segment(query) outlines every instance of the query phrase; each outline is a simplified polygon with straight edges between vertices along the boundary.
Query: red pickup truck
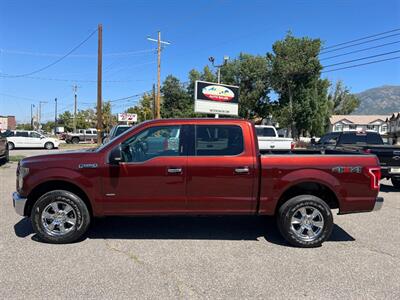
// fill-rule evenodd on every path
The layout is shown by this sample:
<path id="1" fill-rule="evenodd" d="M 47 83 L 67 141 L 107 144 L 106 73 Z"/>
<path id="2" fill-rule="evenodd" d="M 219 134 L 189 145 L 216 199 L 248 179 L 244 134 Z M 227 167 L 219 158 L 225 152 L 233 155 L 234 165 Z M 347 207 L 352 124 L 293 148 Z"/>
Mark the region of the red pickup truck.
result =
<path id="1" fill-rule="evenodd" d="M 18 214 L 30 217 L 34 230 L 43 241 L 55 243 L 66 243 L 79 240 L 87 230 L 93 217 L 116 215 L 179 215 L 183 214 L 198 215 L 276 215 L 279 229 L 284 238 L 292 245 L 303 247 L 317 247 L 330 236 L 333 225 L 332 209 L 339 209 L 339 214 L 366 212 L 379 209 L 384 201 L 377 196 L 379 190 L 380 168 L 376 156 L 365 154 L 343 154 L 329 155 L 328 149 L 324 155 L 317 151 L 302 151 L 283 153 L 260 153 L 254 126 L 250 121 L 233 119 L 165 119 L 145 122 L 132 128 L 108 143 L 96 149 L 74 152 L 36 156 L 23 159 L 17 167 L 17 191 L 13 195 L 13 203 Z"/>

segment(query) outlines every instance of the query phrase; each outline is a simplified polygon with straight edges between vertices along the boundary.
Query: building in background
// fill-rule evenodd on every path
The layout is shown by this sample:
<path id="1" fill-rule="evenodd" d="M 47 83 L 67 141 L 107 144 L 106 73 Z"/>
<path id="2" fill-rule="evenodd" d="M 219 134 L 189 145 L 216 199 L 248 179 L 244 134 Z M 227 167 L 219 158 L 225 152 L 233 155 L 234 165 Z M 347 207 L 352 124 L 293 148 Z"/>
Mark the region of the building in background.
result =
<path id="1" fill-rule="evenodd" d="M 0 116 L 0 130 L 15 130 L 16 128 L 16 121 L 15 116 Z"/>
<path id="2" fill-rule="evenodd" d="M 330 125 L 329 132 L 334 132 L 353 131 L 351 130 L 360 131 L 374 131 L 382 135 L 382 136 L 386 136 L 388 132 L 388 125 L 386 121 L 388 117 L 387 115 L 332 115 L 330 118 Z"/>
<path id="3" fill-rule="evenodd" d="M 388 126 L 388 135 L 390 144 L 399 144 L 400 142 L 400 112 L 396 113 L 394 113 L 386 119 L 386 122 Z"/>

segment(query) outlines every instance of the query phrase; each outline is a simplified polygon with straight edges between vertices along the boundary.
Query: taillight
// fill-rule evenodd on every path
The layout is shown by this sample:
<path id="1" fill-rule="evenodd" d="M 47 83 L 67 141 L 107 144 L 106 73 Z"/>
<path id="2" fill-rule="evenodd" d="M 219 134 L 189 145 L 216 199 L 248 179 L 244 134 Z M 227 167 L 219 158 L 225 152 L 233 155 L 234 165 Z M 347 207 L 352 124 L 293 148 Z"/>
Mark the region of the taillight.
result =
<path id="1" fill-rule="evenodd" d="M 291 142 L 291 149 L 292 151 L 295 147 L 295 143 L 293 142 Z"/>
<path id="2" fill-rule="evenodd" d="M 375 168 L 376 167 L 372 168 L 368 168 L 368 174 L 370 177 L 371 189 L 379 189 L 380 183 L 379 184 L 381 177 L 381 169 L 379 168 Z"/>

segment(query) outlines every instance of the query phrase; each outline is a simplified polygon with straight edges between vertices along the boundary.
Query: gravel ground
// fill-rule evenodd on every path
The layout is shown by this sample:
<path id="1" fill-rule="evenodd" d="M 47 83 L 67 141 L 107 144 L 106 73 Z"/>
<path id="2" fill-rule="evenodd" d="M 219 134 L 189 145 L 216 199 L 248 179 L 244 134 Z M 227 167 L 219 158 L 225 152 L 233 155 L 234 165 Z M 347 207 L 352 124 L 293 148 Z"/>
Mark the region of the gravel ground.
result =
<path id="1" fill-rule="evenodd" d="M 15 176 L 16 162 L 0 167 L 0 294 L 3 299 L 29 298 L 120 298 L 155 299 L 166 298 L 195 299 L 210 298 L 214 299 L 273 298 L 359 298 L 400 299 L 400 193 L 384 180 L 380 194 L 386 199 L 382 211 L 360 214 L 335 216 L 336 224 L 331 238 L 318 249 L 299 249 L 288 246 L 279 235 L 272 218 L 250 217 L 165 217 L 107 218 L 96 220 L 86 239 L 78 243 L 66 245 L 45 244 L 37 241 L 29 221 L 15 214 L 10 196 L 15 187 Z M 43 150 L 28 150 L 41 153 L 47 152 Z M 32 151 L 20 155 L 32 155 Z"/>

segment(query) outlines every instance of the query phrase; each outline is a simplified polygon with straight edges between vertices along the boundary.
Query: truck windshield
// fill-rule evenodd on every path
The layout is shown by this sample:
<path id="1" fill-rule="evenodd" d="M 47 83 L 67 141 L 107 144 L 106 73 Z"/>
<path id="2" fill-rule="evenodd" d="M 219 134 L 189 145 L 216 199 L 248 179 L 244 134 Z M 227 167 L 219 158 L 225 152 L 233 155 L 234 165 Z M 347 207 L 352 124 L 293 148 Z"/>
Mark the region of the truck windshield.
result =
<path id="1" fill-rule="evenodd" d="M 130 128 L 129 126 L 121 126 L 116 128 L 116 132 L 112 135 L 114 136 L 118 136 Z"/>
<path id="2" fill-rule="evenodd" d="M 97 148 L 96 147 L 96 151 L 100 151 L 108 145 L 114 140 L 112 139 L 111 139 L 106 143 Z M 137 127 L 139 125 L 134 125 L 136 126 L 132 126 L 126 129 L 132 129 Z M 126 134 L 129 130 L 125 130 L 121 135 L 122 135 Z"/>

